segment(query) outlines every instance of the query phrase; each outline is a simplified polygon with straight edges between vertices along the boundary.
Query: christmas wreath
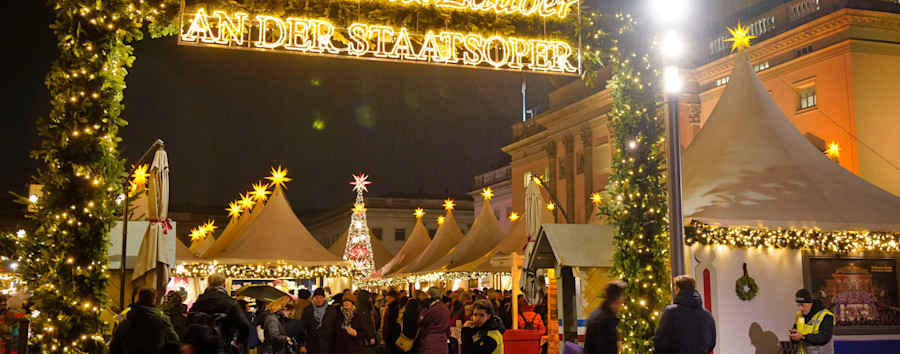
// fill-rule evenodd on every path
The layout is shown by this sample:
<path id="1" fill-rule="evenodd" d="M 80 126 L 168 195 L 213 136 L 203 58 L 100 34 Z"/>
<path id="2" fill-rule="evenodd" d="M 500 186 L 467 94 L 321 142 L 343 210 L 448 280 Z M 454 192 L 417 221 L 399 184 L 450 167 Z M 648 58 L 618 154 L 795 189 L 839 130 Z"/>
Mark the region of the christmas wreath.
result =
<path id="1" fill-rule="evenodd" d="M 735 291 L 738 297 L 739 298 L 744 301 L 748 301 L 752 299 L 758 294 L 759 288 L 754 279 L 748 275 L 747 270 L 746 263 L 744 263 L 743 266 L 744 273 L 742 277 L 738 278 L 735 284 Z"/>

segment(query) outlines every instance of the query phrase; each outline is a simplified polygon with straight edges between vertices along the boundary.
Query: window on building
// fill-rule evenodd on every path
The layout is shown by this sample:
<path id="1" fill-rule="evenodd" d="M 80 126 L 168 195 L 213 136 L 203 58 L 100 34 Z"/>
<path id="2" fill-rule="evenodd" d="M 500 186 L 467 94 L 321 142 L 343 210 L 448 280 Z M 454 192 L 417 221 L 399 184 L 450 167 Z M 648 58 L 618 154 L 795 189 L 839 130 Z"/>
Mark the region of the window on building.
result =
<path id="1" fill-rule="evenodd" d="M 382 240 L 383 231 L 382 228 L 372 228 L 371 230 L 372 236 L 373 236 L 379 240 Z"/>
<path id="2" fill-rule="evenodd" d="M 798 97 L 798 101 L 797 110 L 802 110 L 817 106 L 816 89 L 815 81 L 811 83 L 804 84 L 797 87 Z"/>
<path id="3" fill-rule="evenodd" d="M 795 56 L 798 57 L 811 53 L 813 51 L 811 45 L 795 50 Z"/>
<path id="4" fill-rule="evenodd" d="M 730 78 L 730 76 L 726 76 L 716 80 L 716 85 L 717 87 L 725 84 L 729 82 Z"/>
<path id="5" fill-rule="evenodd" d="M 398 241 L 404 241 L 406 237 L 406 230 L 404 229 L 395 229 L 395 240 Z"/>
<path id="6" fill-rule="evenodd" d="M 768 69 L 769 67 L 769 62 L 767 61 L 759 64 L 755 65 L 754 66 L 754 71 L 757 72 Z"/>

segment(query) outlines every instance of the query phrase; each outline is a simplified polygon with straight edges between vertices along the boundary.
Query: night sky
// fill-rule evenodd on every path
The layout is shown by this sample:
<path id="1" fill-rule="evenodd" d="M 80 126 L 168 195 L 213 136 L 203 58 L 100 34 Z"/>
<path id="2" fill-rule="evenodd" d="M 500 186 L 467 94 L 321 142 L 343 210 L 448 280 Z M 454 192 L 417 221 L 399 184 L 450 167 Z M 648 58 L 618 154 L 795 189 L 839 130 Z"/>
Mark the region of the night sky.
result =
<path id="1" fill-rule="evenodd" d="M 527 79 L 527 107 L 545 105 L 550 85 L 548 76 L 483 70 L 180 46 L 174 37 L 147 39 L 135 44 L 136 62 L 127 75 L 123 117 L 130 123 L 120 131 L 122 156 L 133 162 L 158 138 L 164 140 L 170 161 L 171 204 L 225 205 L 269 173 L 270 166 L 281 165 L 289 170 L 288 198 L 295 208 L 328 208 L 352 201 L 351 175 L 361 171 L 372 176 L 371 195 L 390 193 L 462 194 L 470 190 L 473 176 L 490 170 L 507 155 L 499 149 L 511 141 L 510 125 L 521 120 L 521 84 Z M 0 15 L 0 99 L 3 127 L 0 131 L 0 190 L 25 194 L 25 186 L 41 164 L 27 156 L 39 144 L 34 125 L 36 117 L 49 114 L 49 93 L 42 83 L 50 65 L 57 55 L 54 38 L 48 27 L 52 15 L 40 0 L 11 2 Z"/>

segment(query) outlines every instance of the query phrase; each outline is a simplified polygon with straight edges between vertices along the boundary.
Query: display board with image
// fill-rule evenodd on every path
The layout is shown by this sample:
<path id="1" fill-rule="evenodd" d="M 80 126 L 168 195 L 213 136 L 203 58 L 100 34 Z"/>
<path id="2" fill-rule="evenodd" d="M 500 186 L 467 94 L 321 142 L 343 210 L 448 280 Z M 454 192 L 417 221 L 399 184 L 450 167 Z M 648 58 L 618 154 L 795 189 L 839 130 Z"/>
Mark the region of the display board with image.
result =
<path id="1" fill-rule="evenodd" d="M 835 333 L 864 333 L 869 330 L 876 330 L 880 333 L 900 331 L 900 294 L 898 289 L 897 258 L 866 258 L 808 257 L 807 285 L 816 298 L 820 299 L 835 315 Z"/>

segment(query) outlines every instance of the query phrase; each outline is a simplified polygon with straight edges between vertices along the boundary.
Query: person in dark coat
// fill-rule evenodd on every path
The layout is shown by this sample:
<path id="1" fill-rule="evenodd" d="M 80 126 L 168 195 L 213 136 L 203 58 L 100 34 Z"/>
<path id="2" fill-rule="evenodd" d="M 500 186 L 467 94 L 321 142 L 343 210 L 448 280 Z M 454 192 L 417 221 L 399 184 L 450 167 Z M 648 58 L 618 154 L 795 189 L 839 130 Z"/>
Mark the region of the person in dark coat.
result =
<path id="1" fill-rule="evenodd" d="M 182 307 L 183 298 L 182 294 L 176 291 L 171 291 L 165 295 L 163 304 L 159 307 L 160 311 L 169 317 L 170 322 L 177 334 L 181 334 L 185 328 L 187 319 Z"/>
<path id="2" fill-rule="evenodd" d="M 314 291 L 312 299 L 312 304 L 304 309 L 301 319 L 307 338 L 306 342 L 301 345 L 300 351 L 312 354 L 340 354 L 335 352 L 332 344 L 334 336 L 335 323 L 338 319 L 338 315 L 337 311 L 334 307 L 327 304 L 324 291 L 321 287 Z"/>
<path id="3" fill-rule="evenodd" d="M 502 335 L 505 330 L 501 319 L 493 313 L 493 305 L 488 299 L 478 299 L 473 304 L 473 317 L 471 321 L 467 321 L 463 326 L 461 335 L 462 339 L 462 352 L 466 354 L 504 354 L 503 339 Z"/>
<path id="4" fill-rule="evenodd" d="M 419 342 L 416 340 L 419 332 L 418 329 L 418 325 L 419 313 L 421 309 L 420 305 L 420 301 L 417 297 L 413 296 L 408 298 L 407 297 L 406 305 L 403 307 L 400 319 L 401 327 L 401 333 L 408 338 L 413 339 L 414 343 L 413 348 L 408 352 L 413 353 L 419 353 Z"/>
<path id="5" fill-rule="evenodd" d="M 260 325 L 264 333 L 264 340 L 263 345 L 259 353 L 272 354 L 287 354 L 293 342 L 292 338 L 288 334 L 283 324 L 290 316 L 285 312 L 285 308 L 288 303 L 293 307 L 293 301 L 288 295 L 274 301 L 267 305 L 266 310 L 257 320 L 258 325 Z"/>
<path id="6" fill-rule="evenodd" d="M 802 354 L 817 354 L 821 353 L 834 354 L 833 331 L 835 315 L 825 307 L 821 300 L 813 298 L 810 292 L 805 289 L 800 289 L 795 293 L 796 302 L 799 310 L 795 317 L 795 323 L 789 333 L 789 337 L 791 341 L 800 344 Z"/>
<path id="7" fill-rule="evenodd" d="M 655 347 L 654 354 L 707 354 L 714 349 L 716 341 L 716 331 L 713 317 L 709 311 L 703 308 L 701 296 L 696 290 L 696 280 L 688 275 L 682 275 L 675 278 L 675 289 L 674 304 L 666 307 L 661 315 L 654 338 Z"/>
<path id="8" fill-rule="evenodd" d="M 397 292 L 391 289 L 386 296 L 386 308 L 382 320 L 382 337 L 386 354 L 398 354 L 402 352 L 396 345 L 396 341 L 400 333 L 400 324 L 398 321 L 400 309 L 400 303 Z"/>
<path id="9" fill-rule="evenodd" d="M 620 319 L 615 315 L 624 303 L 624 292 L 627 285 L 625 282 L 614 280 L 606 284 L 605 291 L 605 297 L 603 302 L 600 307 L 594 310 L 590 315 L 586 324 L 586 328 L 584 348 L 583 354 L 613 354 L 618 353 L 618 337 L 617 327 Z"/>
<path id="10" fill-rule="evenodd" d="M 150 354 L 161 353 L 171 343 L 177 343 L 179 339 L 167 316 L 163 314 L 155 307 L 156 299 L 156 293 L 154 289 L 142 285 L 137 292 L 137 300 L 133 305 L 123 321 L 119 323 L 112 336 L 109 346 L 111 354 Z"/>
<path id="11" fill-rule="evenodd" d="M 221 325 L 221 335 L 225 344 L 224 347 L 225 353 L 232 353 L 232 341 L 235 340 L 240 346 L 244 346 L 251 326 L 244 312 L 235 300 L 230 297 L 228 292 L 224 287 L 226 279 L 222 273 L 216 273 L 208 276 L 208 281 L 209 285 L 201 296 L 200 295 L 190 310 L 190 313 L 223 314 L 227 316 L 225 320 Z"/>
<path id="12" fill-rule="evenodd" d="M 334 322 L 334 330 L 333 345 L 335 354 L 358 354 L 363 341 L 370 335 L 366 333 L 364 321 L 355 308 L 354 298 L 352 294 L 342 296 L 341 306 L 337 318 Z"/>
<path id="13" fill-rule="evenodd" d="M 358 339 L 360 339 L 360 345 L 358 352 L 362 354 L 375 354 L 376 334 L 377 328 L 375 321 L 375 315 L 376 311 L 373 308 L 373 302 L 371 298 L 371 293 L 366 290 L 360 290 L 357 295 L 356 312 L 362 319 L 364 328 L 362 329 L 366 336 Z"/>
<path id="14" fill-rule="evenodd" d="M 419 336 L 421 338 L 420 345 L 420 353 L 425 354 L 449 354 L 448 339 L 450 336 L 450 315 L 449 310 L 440 299 L 442 298 L 440 288 L 436 287 L 432 287 L 427 290 L 427 295 L 426 304 L 420 312 L 418 322 L 418 326 L 421 332 Z"/>

